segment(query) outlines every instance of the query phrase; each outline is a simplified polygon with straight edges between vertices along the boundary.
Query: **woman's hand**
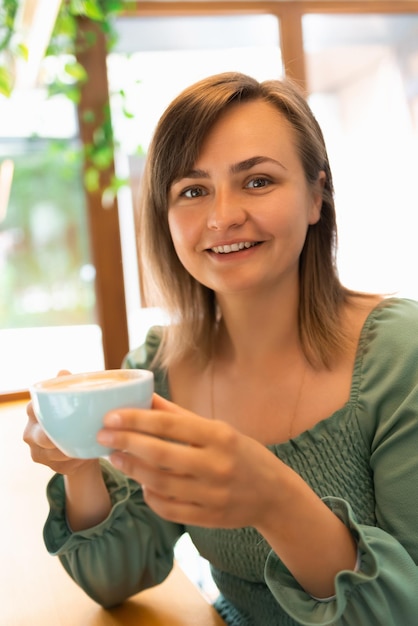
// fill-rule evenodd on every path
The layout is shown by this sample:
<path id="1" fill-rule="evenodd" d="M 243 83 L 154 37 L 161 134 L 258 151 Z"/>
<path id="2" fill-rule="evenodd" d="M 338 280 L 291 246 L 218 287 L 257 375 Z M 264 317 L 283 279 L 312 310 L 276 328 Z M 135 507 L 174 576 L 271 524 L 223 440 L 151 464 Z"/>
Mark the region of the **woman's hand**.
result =
<path id="1" fill-rule="evenodd" d="M 31 402 L 27 406 L 27 411 L 28 419 L 23 436 L 23 440 L 29 445 L 32 458 L 34 462 L 48 466 L 55 472 L 66 475 L 70 475 L 76 472 L 82 467 L 92 463 L 92 459 L 76 459 L 67 457 L 64 453 L 60 451 L 48 437 L 37 420 Z"/>
<path id="2" fill-rule="evenodd" d="M 124 409 L 110 413 L 105 418 L 105 427 L 99 434 L 98 439 L 101 443 L 117 449 L 109 458 L 114 465 L 143 486 L 145 500 L 152 509 L 161 516 L 172 521 L 210 527 L 240 527 L 250 525 L 257 526 L 257 517 L 262 516 L 271 498 L 272 481 L 277 484 L 277 474 L 283 464 L 261 444 L 237 431 L 229 425 L 219 421 L 202 418 L 154 394 L 152 410 Z"/>
<path id="3" fill-rule="evenodd" d="M 316 597 L 333 596 L 335 575 L 343 569 L 352 569 L 356 561 L 357 546 L 349 529 L 296 473 L 259 442 L 239 432 L 226 423 L 200 417 L 155 395 L 152 410 L 126 409 L 105 416 L 105 428 L 98 435 L 100 443 L 116 448 L 110 459 L 115 466 L 143 485 L 145 499 L 149 506 L 162 517 L 175 522 L 205 527 L 232 528 L 251 526 L 256 528 L 306 591 Z"/>
<path id="4" fill-rule="evenodd" d="M 34 462 L 48 466 L 55 472 L 66 475 L 70 475 L 76 472 L 82 467 L 91 464 L 92 460 L 79 459 L 69 458 L 56 447 L 54 443 L 50 440 L 37 420 L 33 408 L 31 401 L 27 406 L 27 412 L 28 420 L 23 435 L 23 441 L 29 445 L 32 458 Z M 69 374 L 65 370 L 59 372 L 59 375 Z"/>

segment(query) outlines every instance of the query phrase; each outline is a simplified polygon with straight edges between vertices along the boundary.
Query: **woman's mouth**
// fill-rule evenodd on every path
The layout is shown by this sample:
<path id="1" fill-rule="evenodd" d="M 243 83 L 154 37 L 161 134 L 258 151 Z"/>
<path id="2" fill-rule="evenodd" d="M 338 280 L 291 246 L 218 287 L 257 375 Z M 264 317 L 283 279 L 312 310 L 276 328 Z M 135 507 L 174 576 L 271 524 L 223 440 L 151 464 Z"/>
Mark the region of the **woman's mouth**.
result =
<path id="1" fill-rule="evenodd" d="M 246 241 L 242 242 L 217 246 L 210 248 L 210 250 L 216 254 L 228 254 L 232 252 L 237 252 L 241 250 L 250 248 L 256 246 L 261 242 L 253 242 Z"/>

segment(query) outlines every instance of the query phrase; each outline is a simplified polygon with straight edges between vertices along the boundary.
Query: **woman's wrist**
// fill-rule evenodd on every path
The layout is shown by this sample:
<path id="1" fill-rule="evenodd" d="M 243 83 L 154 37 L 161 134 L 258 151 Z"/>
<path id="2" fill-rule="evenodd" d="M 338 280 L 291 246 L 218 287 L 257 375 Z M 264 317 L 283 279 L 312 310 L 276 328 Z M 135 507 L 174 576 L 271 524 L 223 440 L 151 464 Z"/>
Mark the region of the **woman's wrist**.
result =
<path id="1" fill-rule="evenodd" d="M 279 558 L 307 593 L 316 598 L 328 598 L 335 593 L 334 583 L 336 574 L 343 569 L 349 570 L 356 568 L 357 545 L 349 529 L 306 484 L 300 476 L 287 467 L 288 471 L 282 475 L 283 480 L 279 480 L 273 493 L 279 494 L 274 500 L 270 500 L 270 510 L 256 527 Z"/>
<path id="2" fill-rule="evenodd" d="M 66 499 L 66 508 L 65 512 L 68 525 L 73 532 L 95 526 L 108 516 L 112 506 L 110 496 L 105 483 L 99 461 L 100 460 L 96 459 L 88 462 L 70 475 L 64 476 L 64 480 Z"/>

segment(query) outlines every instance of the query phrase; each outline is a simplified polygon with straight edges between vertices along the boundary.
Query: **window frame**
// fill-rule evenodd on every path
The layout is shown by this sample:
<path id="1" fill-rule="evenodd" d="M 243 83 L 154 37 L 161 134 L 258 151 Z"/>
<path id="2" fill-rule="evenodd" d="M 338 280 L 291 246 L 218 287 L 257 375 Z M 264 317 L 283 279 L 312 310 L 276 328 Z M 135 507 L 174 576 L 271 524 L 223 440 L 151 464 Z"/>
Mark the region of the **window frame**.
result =
<path id="1" fill-rule="evenodd" d="M 213 2 L 198 0 L 176 2 L 170 1 L 135 1 L 127 4 L 123 17 L 165 17 L 217 15 L 270 14 L 277 17 L 280 31 L 280 42 L 285 75 L 297 81 L 306 93 L 306 73 L 303 42 L 302 20 L 305 14 L 418 14 L 418 0 L 364 0 L 360 1 L 332 0 L 222 1 Z M 96 270 L 96 290 L 98 322 L 101 326 L 105 368 L 120 368 L 123 357 L 129 350 L 129 342 L 117 199 L 110 209 L 103 210 L 100 192 L 85 191 L 92 255 Z M 97 35 L 97 45 L 85 51 L 80 61 L 86 68 L 91 78 L 83 87 L 79 108 L 80 134 L 83 141 L 89 141 L 89 128 L 83 120 L 83 110 L 92 108 L 99 117 L 104 105 L 109 105 L 109 94 L 106 64 L 106 48 L 103 35 L 98 28 Z M 0 403 L 29 398 L 29 392 L 25 389 L 0 393 Z M 110 180 L 115 170 L 112 163 L 108 171 L 103 173 L 103 184 Z M 80 19 L 80 31 L 88 26 Z"/>

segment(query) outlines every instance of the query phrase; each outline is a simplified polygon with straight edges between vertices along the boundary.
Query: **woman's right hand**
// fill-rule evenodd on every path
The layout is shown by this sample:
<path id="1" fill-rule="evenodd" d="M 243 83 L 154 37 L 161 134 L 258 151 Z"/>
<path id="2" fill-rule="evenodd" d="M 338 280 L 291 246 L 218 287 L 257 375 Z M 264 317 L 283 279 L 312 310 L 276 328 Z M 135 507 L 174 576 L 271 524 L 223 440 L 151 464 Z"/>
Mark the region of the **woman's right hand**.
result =
<path id="1" fill-rule="evenodd" d="M 97 459 L 85 459 L 71 458 L 67 456 L 56 447 L 46 434 L 36 418 L 31 401 L 27 406 L 27 412 L 28 420 L 24 431 L 23 438 L 24 442 L 29 445 L 32 458 L 34 462 L 48 466 L 55 472 L 65 475 L 72 475 L 83 467 L 93 463 L 97 463 Z"/>
<path id="2" fill-rule="evenodd" d="M 31 401 L 27 406 L 28 421 L 23 434 L 23 439 L 29 446 L 33 461 L 47 466 L 57 473 L 64 475 L 65 495 L 65 513 L 67 524 L 73 531 L 82 530 L 94 526 L 102 521 L 110 512 L 112 505 L 103 477 L 99 459 L 86 459 L 70 458 L 60 451 L 46 434 L 36 417 Z M 59 375 L 69 373 L 62 370 Z"/>
<path id="3" fill-rule="evenodd" d="M 48 437 L 37 420 L 31 402 L 27 406 L 28 421 L 24 431 L 23 440 L 29 445 L 32 458 L 35 462 L 48 466 L 55 472 L 64 475 L 66 498 L 65 508 L 67 524 L 74 531 L 86 529 L 100 523 L 109 513 L 111 509 L 110 497 L 103 479 L 99 459 L 86 459 L 70 458 L 60 451 Z"/>

